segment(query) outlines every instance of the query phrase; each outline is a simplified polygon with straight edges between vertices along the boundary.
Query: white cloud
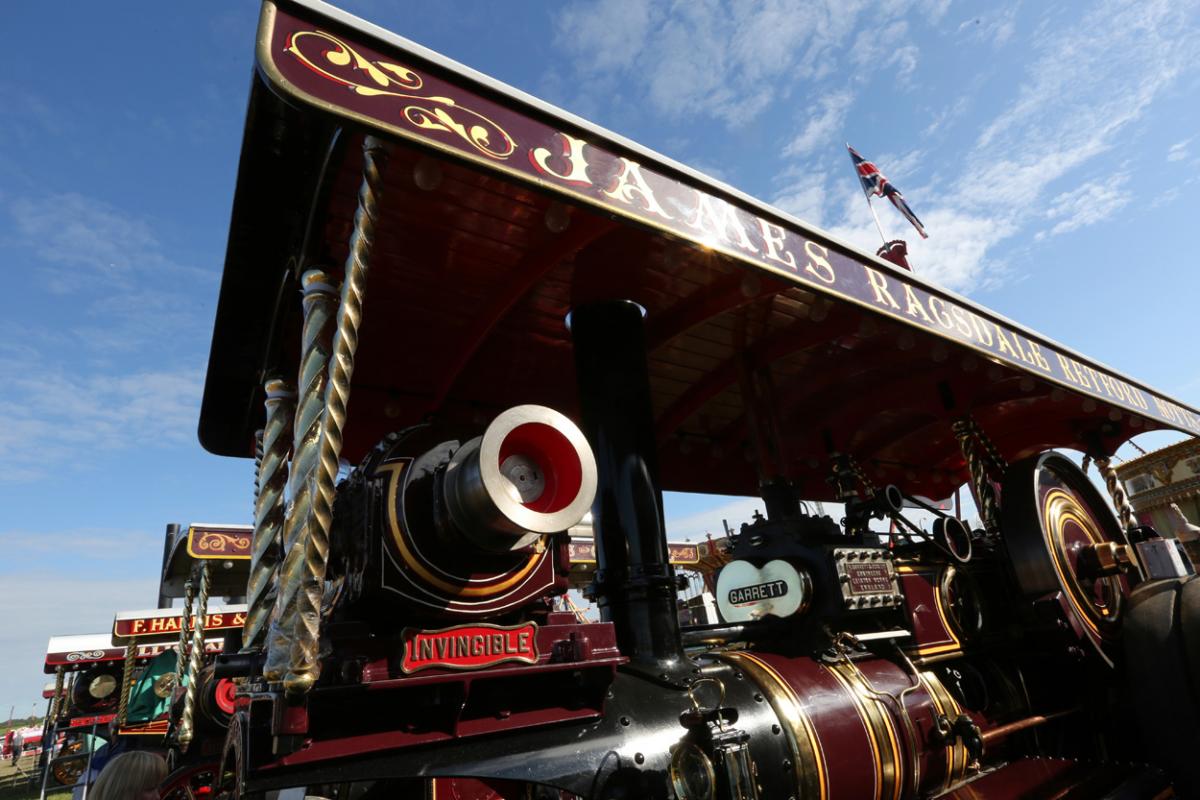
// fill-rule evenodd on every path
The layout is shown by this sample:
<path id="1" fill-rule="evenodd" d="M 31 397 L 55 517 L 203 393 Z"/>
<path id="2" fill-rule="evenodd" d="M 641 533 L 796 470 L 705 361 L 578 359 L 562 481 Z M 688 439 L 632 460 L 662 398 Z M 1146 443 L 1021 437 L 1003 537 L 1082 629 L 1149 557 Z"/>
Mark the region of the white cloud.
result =
<path id="1" fill-rule="evenodd" d="M 900 82 L 905 82 L 916 68 L 919 54 L 918 48 L 910 44 L 903 44 L 907 39 L 909 34 L 907 21 L 898 20 L 888 25 L 873 25 L 860 30 L 851 48 L 851 63 L 860 68 L 873 65 L 878 68 L 889 68 Z"/>
<path id="2" fill-rule="evenodd" d="M 1046 214 L 1047 218 L 1059 221 L 1047 232 L 1038 232 L 1037 239 L 1069 232 L 1107 219 L 1131 200 L 1132 194 L 1123 187 L 1128 182 L 1129 174 L 1118 174 L 1108 181 L 1094 181 L 1086 183 L 1071 192 L 1062 193 L 1055 198 Z"/>
<path id="3" fill-rule="evenodd" d="M 185 276 L 211 283 L 215 276 L 208 271 L 186 266 L 166 256 L 150 222 L 124 213 L 105 202 L 75 193 L 60 193 L 33 197 L 25 196 L 12 199 L 8 208 L 19 243 L 45 264 L 41 272 L 52 290 L 63 293 L 91 289 L 99 284 L 111 289 L 132 287 L 137 279 L 149 276 L 160 278 Z"/>
<path id="4" fill-rule="evenodd" d="M 803 130 L 786 145 L 783 153 L 785 157 L 798 156 L 806 156 L 819 148 L 828 149 L 835 147 L 840 139 L 845 139 L 841 135 L 846 114 L 854 96 L 848 91 L 840 91 L 822 98 L 819 110 L 815 115 L 807 117 Z"/>
<path id="5" fill-rule="evenodd" d="M 0 429 L 0 461 L 6 465 L 0 480 L 23 481 L 42 477 L 48 469 L 60 469 L 66 464 L 88 462 L 74 457 L 83 453 L 180 444 L 192 441 L 202 388 L 199 369 L 137 371 L 120 374 L 74 374 L 39 363 L 0 357 L 0 373 L 7 376 L 0 407 L 5 423 Z"/>
<path id="6" fill-rule="evenodd" d="M 965 293 L 1006 279 L 1006 266 L 993 254 L 1000 245 L 1029 226 L 1049 219 L 1054 224 L 1037 238 L 1064 234 L 1109 218 L 1132 200 L 1127 174 L 1103 163 L 1103 157 L 1119 150 L 1121 139 L 1183 71 L 1192 67 L 1200 53 L 1200 40 L 1181 6 L 1160 0 L 1146 3 L 1104 2 L 1069 25 L 1046 25 L 1033 44 L 1034 53 L 1014 99 L 984 126 L 969 154 L 957 161 L 970 170 L 966 178 L 945 174 L 930 185 L 911 185 L 901 168 L 883 156 L 876 162 L 901 188 L 931 235 L 927 241 L 912 235 L 905 221 L 880 201 L 878 210 L 888 235 L 900 233 L 909 241 L 910 259 L 919 273 Z M 864 207 L 851 203 L 831 227 L 830 232 L 873 250 L 879 237 Z M 1114 177 L 1083 182 L 1075 176 L 1085 168 L 1093 175 L 1112 172 Z M 1016 18 L 997 22 L 993 38 L 1010 36 L 1003 29 Z M 966 101 L 961 99 L 945 113 L 951 117 Z M 935 130 L 943 121 L 938 117 L 930 128 Z"/>
<path id="7" fill-rule="evenodd" d="M 1168 149 L 1166 160 L 1169 162 L 1176 162 L 1181 161 L 1187 158 L 1189 154 L 1188 148 L 1193 138 L 1189 138 L 1173 144 Z"/>
<path id="8" fill-rule="evenodd" d="M 644 50 L 654 14 L 650 0 L 598 0 L 589 4 L 577 3 L 562 12 L 556 19 L 557 40 L 565 49 L 586 54 L 594 70 L 620 69 L 632 63 Z"/>
<path id="9" fill-rule="evenodd" d="M 823 226 L 826 207 L 826 191 L 827 177 L 823 174 L 806 174 L 797 178 L 775 196 L 771 202 L 773 206 L 801 220 L 816 226 Z"/>
<path id="10" fill-rule="evenodd" d="M 723 1 L 683 3 L 607 0 L 577 0 L 563 7 L 556 16 L 556 45 L 570 56 L 584 93 L 620 90 L 643 93 L 653 109 L 668 116 L 712 116 L 734 126 L 746 124 L 800 81 L 811 82 L 838 72 L 840 55 L 865 13 L 870 11 L 872 24 L 899 31 L 891 49 L 876 67 L 892 66 L 903 76 L 915 66 L 916 48 L 901 42 L 906 27 L 892 24 L 914 6 L 911 0 L 902 0 L 877 7 L 863 0 L 768 0 L 760 4 Z M 920 8 L 934 17 L 945 11 L 941 4 L 924 5 Z"/>
<path id="11" fill-rule="evenodd" d="M 157 578 L 141 569 L 137 578 L 111 577 L 112 570 L 108 568 L 109 577 L 97 578 L 59 573 L 31 573 L 7 574 L 0 577 L 0 608 L 4 609 L 6 624 L 0 626 L 0 706 L 15 705 L 19 712 L 29 710 L 31 703 L 37 702 L 39 714 L 44 713 L 44 702 L 40 698 L 43 685 L 54 678 L 42 674 L 47 642 L 51 636 L 105 632 L 110 630 L 115 612 L 120 609 L 153 608 L 157 599 Z"/>
<path id="12" fill-rule="evenodd" d="M 974 39 L 986 42 L 998 47 L 1002 46 L 1010 40 L 1015 32 L 1016 26 L 1015 22 L 1020 3 L 1009 8 L 989 13 L 981 16 L 969 18 L 960 24 L 957 30 L 960 34 L 965 33 Z"/>
<path id="13" fill-rule="evenodd" d="M 722 519 L 726 521 L 736 531 L 741 523 L 750 521 L 755 511 L 765 514 L 765 508 L 760 498 L 728 498 L 727 502 L 708 510 L 666 520 L 666 528 L 668 539 L 672 541 L 680 541 L 689 540 L 693 542 L 703 541 L 708 533 L 715 538 L 723 537 Z"/>

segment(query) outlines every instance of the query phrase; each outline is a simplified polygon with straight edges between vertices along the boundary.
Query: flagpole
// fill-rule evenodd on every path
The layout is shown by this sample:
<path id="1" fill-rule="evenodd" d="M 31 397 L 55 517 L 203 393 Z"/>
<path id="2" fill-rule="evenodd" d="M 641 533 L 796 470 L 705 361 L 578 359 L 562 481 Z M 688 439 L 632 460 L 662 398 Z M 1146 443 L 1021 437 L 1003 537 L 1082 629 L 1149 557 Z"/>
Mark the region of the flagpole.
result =
<path id="1" fill-rule="evenodd" d="M 869 195 L 867 197 L 868 205 L 870 209 L 879 233 L 880 233 L 883 244 L 887 244 L 889 240 L 882 228 L 879 218 Z"/>

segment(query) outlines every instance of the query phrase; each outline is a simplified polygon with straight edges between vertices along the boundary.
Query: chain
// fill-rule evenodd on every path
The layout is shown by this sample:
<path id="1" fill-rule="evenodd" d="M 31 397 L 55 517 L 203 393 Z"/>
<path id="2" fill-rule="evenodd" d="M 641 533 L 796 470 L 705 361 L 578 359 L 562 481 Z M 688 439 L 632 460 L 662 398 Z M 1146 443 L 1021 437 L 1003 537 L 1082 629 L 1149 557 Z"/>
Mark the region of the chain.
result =
<path id="1" fill-rule="evenodd" d="M 346 419 L 371 253 L 379 216 L 379 201 L 383 186 L 382 173 L 387 161 L 388 147 L 382 140 L 367 135 L 363 145 L 363 171 L 349 252 L 347 258 L 325 394 L 319 441 L 319 463 L 315 471 L 312 502 L 303 524 L 303 570 L 296 604 L 297 610 L 288 670 L 284 683 L 289 694 L 303 694 L 312 687 L 320 673 L 319 652 L 321 609 L 329 550 L 329 539 L 343 431 Z"/>
<path id="2" fill-rule="evenodd" d="M 995 492 L 987 473 L 987 465 L 984 460 L 985 456 L 981 453 L 980 438 L 974 434 L 977 427 L 970 418 L 965 417 L 955 421 L 952 425 L 952 429 L 966 460 L 972 483 L 979 501 L 981 518 L 988 533 L 995 534 L 999 532 L 999 510 Z"/>
<path id="3" fill-rule="evenodd" d="M 997 478 L 1002 477 L 1008 468 L 1008 464 L 992 441 L 980 425 L 969 415 L 966 419 L 975 438 L 982 447 L 987 458 L 992 472 Z"/>
<path id="4" fill-rule="evenodd" d="M 847 464 L 864 489 L 867 497 L 874 497 L 877 493 L 877 488 L 865 472 L 865 471 L 852 455 L 846 455 Z"/>

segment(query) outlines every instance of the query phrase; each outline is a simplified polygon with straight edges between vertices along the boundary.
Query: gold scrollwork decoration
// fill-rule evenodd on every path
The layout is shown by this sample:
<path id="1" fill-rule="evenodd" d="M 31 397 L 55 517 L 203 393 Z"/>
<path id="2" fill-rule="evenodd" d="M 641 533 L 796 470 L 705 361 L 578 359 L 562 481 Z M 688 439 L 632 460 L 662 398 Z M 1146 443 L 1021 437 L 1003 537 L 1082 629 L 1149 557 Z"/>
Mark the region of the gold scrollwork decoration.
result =
<path id="1" fill-rule="evenodd" d="M 284 51 L 294 56 L 306 67 L 325 78 L 342 85 L 359 95 L 369 97 L 387 96 L 431 105 L 409 104 L 402 109 L 402 115 L 408 123 L 419 129 L 452 133 L 486 156 L 499 160 L 505 160 L 516 151 L 516 142 L 500 125 L 480 113 L 459 105 L 453 98 L 442 96 L 425 96 L 411 93 L 422 89 L 424 81 L 419 74 L 402 65 L 384 61 L 372 61 L 338 38 L 322 30 L 297 31 L 289 36 Z M 305 52 L 305 39 L 316 46 L 327 45 L 317 57 Z M 347 68 L 366 77 L 348 77 L 330 68 Z"/>
<path id="2" fill-rule="evenodd" d="M 209 531 L 202 534 L 195 543 L 196 550 L 221 554 L 228 553 L 244 553 L 249 551 L 250 545 L 250 536 L 245 534 L 229 534 Z"/>

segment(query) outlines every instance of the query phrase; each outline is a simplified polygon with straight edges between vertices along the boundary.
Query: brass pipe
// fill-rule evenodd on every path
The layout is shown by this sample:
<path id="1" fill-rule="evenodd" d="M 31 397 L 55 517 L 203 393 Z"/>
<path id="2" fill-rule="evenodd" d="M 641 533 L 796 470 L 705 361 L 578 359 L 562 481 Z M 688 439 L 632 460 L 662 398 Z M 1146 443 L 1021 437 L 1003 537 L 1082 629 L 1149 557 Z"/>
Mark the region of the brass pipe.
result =
<path id="1" fill-rule="evenodd" d="M 1044 715 L 1035 715 L 1011 722 L 989 730 L 982 734 L 982 740 L 985 746 L 989 745 L 1006 738 L 1011 735 L 1032 728 L 1037 727 L 1076 713 L 1081 709 L 1075 708 Z"/>
<path id="2" fill-rule="evenodd" d="M 316 468 L 320 430 L 336 314 L 335 286 L 332 278 L 321 270 L 309 270 L 302 277 L 304 315 L 299 376 L 299 400 L 293 418 L 292 460 L 288 482 L 291 503 L 282 524 L 282 564 L 278 571 L 275 602 L 266 636 L 267 656 L 263 673 L 268 681 L 280 682 L 287 673 L 295 627 L 296 601 L 303 569 L 304 553 L 301 538 L 312 501 L 312 479 Z"/>
<path id="3" fill-rule="evenodd" d="M 121 687 L 116 722 L 117 727 L 126 725 L 130 695 L 133 681 L 133 674 L 136 664 L 137 643 L 136 639 L 126 646 L 123 665 Z"/>
<path id="4" fill-rule="evenodd" d="M 284 492 L 288 474 L 287 459 L 291 449 L 289 434 L 292 428 L 296 393 L 291 385 L 279 377 L 270 377 L 264 384 L 266 395 L 266 423 L 259 439 L 259 459 L 256 483 L 255 524 L 247 590 L 248 607 L 243 632 L 243 652 L 259 649 L 265 645 L 273 598 L 271 594 L 280 562 L 280 542 L 283 528 L 285 503 Z"/>
<path id="5" fill-rule="evenodd" d="M 363 146 L 363 173 L 339 306 L 332 355 L 330 359 L 318 448 L 319 460 L 313 484 L 312 503 L 305 518 L 302 544 L 304 552 L 302 581 L 297 598 L 297 612 L 288 673 L 284 680 L 285 689 L 292 695 L 306 693 L 319 676 L 319 637 L 335 488 L 354 366 L 371 253 L 379 216 L 379 201 L 383 187 L 382 172 L 386 165 L 388 144 L 372 136 L 366 136 Z"/>
<path id="6" fill-rule="evenodd" d="M 201 561 L 199 568 L 199 584 L 195 619 L 192 629 L 192 637 L 188 656 L 185 694 L 183 709 L 177 735 L 177 740 L 181 748 L 186 751 L 194 735 L 194 716 L 198 689 L 197 684 L 205 652 L 204 638 L 209 590 L 209 565 L 207 561 Z"/>

